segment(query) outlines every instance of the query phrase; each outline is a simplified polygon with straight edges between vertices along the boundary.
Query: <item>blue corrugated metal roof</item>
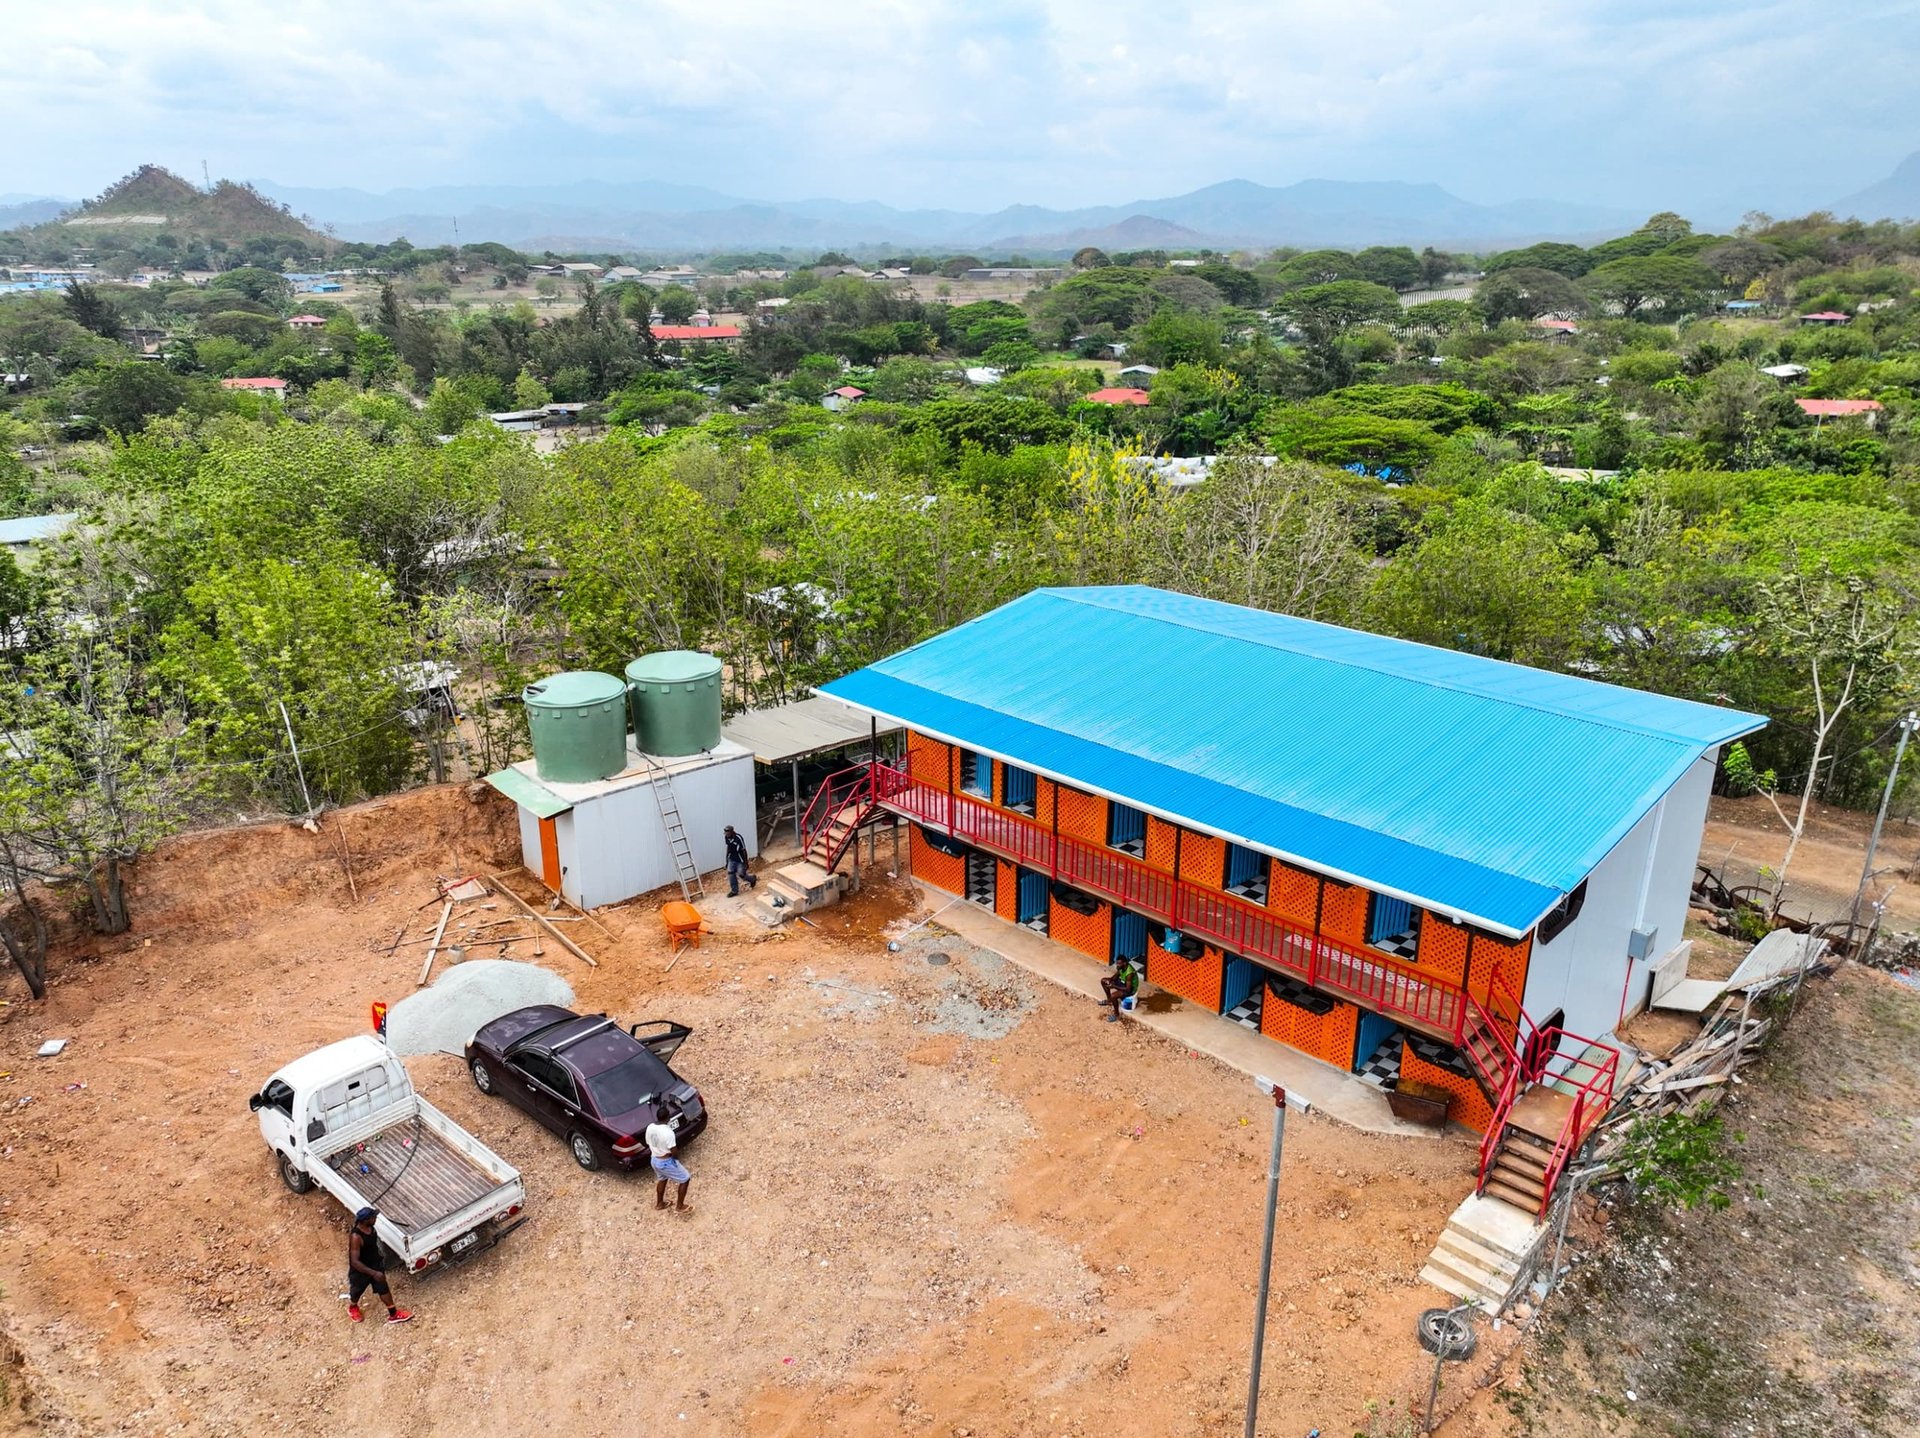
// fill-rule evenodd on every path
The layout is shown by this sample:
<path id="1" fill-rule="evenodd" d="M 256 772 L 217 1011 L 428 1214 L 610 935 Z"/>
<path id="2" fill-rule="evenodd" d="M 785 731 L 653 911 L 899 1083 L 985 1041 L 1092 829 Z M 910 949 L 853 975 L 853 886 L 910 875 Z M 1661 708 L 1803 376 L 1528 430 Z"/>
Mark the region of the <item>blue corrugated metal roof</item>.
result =
<path id="1" fill-rule="evenodd" d="M 1515 934 L 1525 931 L 1608 852 L 1707 749 L 1764 725 L 1756 716 L 1141 586 L 1037 590 L 976 620 L 825 686 L 823 692 L 909 725 L 1251 845 Z"/>
<path id="2" fill-rule="evenodd" d="M 80 516 L 76 513 L 59 513 L 0 520 L 0 545 L 21 545 L 54 539 L 66 531 Z"/>

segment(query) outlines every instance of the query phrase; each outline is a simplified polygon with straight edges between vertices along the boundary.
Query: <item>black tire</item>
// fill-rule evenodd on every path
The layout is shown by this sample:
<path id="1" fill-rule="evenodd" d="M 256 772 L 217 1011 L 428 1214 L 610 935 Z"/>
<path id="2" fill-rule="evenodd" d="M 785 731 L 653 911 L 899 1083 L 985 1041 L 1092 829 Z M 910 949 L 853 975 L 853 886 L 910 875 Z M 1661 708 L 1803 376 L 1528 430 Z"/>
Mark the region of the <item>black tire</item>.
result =
<path id="1" fill-rule="evenodd" d="M 1441 1308 L 1422 1311 L 1417 1323 L 1417 1336 L 1421 1347 L 1428 1353 L 1440 1354 L 1444 1351 L 1445 1358 L 1456 1361 L 1463 1361 L 1471 1357 L 1477 1346 L 1477 1338 L 1466 1313 Z"/>
<path id="2" fill-rule="evenodd" d="M 569 1149 L 579 1166 L 589 1171 L 595 1171 L 602 1167 L 601 1160 L 589 1137 L 582 1132 L 576 1131 L 568 1136 Z"/>
<path id="3" fill-rule="evenodd" d="M 494 1095 L 493 1079 L 482 1058 L 475 1057 L 470 1059 L 468 1065 L 470 1076 L 475 1086 L 482 1094 L 490 1097 Z"/>
<path id="4" fill-rule="evenodd" d="M 283 1182 L 289 1190 L 298 1195 L 304 1195 L 312 1191 L 314 1183 L 310 1175 L 296 1166 L 290 1156 L 284 1153 L 277 1153 L 277 1165 Z"/>

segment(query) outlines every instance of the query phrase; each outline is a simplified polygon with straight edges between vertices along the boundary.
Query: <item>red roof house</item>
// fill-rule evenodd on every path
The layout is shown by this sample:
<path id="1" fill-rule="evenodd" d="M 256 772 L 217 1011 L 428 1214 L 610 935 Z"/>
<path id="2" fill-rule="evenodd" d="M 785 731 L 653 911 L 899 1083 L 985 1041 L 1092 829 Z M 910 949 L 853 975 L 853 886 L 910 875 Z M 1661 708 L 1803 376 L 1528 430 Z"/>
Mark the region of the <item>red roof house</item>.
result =
<path id="1" fill-rule="evenodd" d="M 237 377 L 220 379 L 219 383 L 224 389 L 271 392 L 283 395 L 288 387 L 288 381 L 275 377 Z"/>
<path id="2" fill-rule="evenodd" d="M 1852 316 L 1843 312 L 1831 311 L 1824 311 L 1805 314 L 1798 316 L 1802 324 L 1831 325 L 1849 323 Z"/>
<path id="3" fill-rule="evenodd" d="M 659 341 L 719 341 L 738 340 L 742 332 L 738 326 L 726 325 L 679 325 L 657 324 L 650 327 L 653 338 Z"/>
<path id="4" fill-rule="evenodd" d="M 323 317 L 310 314 L 302 314 L 289 318 L 287 323 L 290 327 L 299 329 L 323 327 L 326 321 Z"/>
<path id="5" fill-rule="evenodd" d="M 832 394 L 848 400 L 852 400 L 865 397 L 866 391 L 850 385 L 846 385 L 833 390 Z"/>
<path id="6" fill-rule="evenodd" d="M 1884 406 L 1878 400 L 1862 399 L 1820 399 L 1798 398 L 1794 401 L 1805 414 L 1821 418 L 1872 415 L 1883 410 Z"/>
<path id="7" fill-rule="evenodd" d="M 1116 405 L 1144 406 L 1150 403 L 1150 396 L 1147 391 L 1134 388 L 1104 388 L 1094 391 L 1085 397 L 1088 402 Z"/>
<path id="8" fill-rule="evenodd" d="M 1530 322 L 1531 327 L 1557 334 L 1565 334 L 1570 335 L 1579 333 L 1579 326 L 1574 321 L 1550 317 L 1539 317 Z"/>

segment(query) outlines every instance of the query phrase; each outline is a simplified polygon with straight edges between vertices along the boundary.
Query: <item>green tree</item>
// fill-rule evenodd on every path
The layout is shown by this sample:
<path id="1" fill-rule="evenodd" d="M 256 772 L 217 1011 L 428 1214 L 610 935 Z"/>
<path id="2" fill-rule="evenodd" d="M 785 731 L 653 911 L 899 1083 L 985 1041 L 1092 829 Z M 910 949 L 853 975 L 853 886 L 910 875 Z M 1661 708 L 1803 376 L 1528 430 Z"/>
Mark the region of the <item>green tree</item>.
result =
<path id="1" fill-rule="evenodd" d="M 257 266 L 247 266 L 227 271 L 212 278 L 208 283 L 209 290 L 223 290 L 234 291 L 257 303 L 274 304 L 291 297 L 292 289 L 290 282 L 277 272 Z"/>
<path id="2" fill-rule="evenodd" d="M 661 315 L 663 323 L 679 325 L 687 324 L 700 307 L 699 297 L 690 289 L 676 285 L 670 285 L 657 292 L 653 303 Z"/>
<path id="3" fill-rule="evenodd" d="M 1354 263 L 1364 278 L 1374 283 L 1399 291 L 1411 289 L 1423 281 L 1421 259 L 1407 246 L 1392 247 L 1374 247 L 1363 250 L 1354 256 Z"/>
<path id="4" fill-rule="evenodd" d="M 300 560 L 246 557 L 212 567 L 186 589 L 186 614 L 163 633 L 156 671 L 185 694 L 190 712 L 207 716 L 209 752 L 235 782 L 272 795 L 290 812 L 302 806 L 299 776 L 286 741 L 287 721 L 300 748 L 306 786 L 314 801 L 345 802 L 394 789 L 413 767 L 412 738 L 402 718 L 404 699 L 396 672 L 417 653 L 387 575 L 365 563 L 349 544 L 336 540 L 314 545 Z"/>
<path id="5" fill-rule="evenodd" d="M 197 393 L 192 382 L 161 365 L 129 361 L 93 372 L 85 402 L 92 417 L 106 430 L 125 435 L 140 431 L 153 417 L 171 414 L 187 405 Z"/>
<path id="6" fill-rule="evenodd" d="M 1558 669 L 1586 651 L 1590 585 L 1585 571 L 1586 545 L 1556 536 L 1536 519 L 1469 502 L 1459 505 L 1416 545 L 1399 553 L 1378 575 L 1371 600 L 1372 619 L 1386 632 L 1410 639 L 1520 663 Z"/>
<path id="7" fill-rule="evenodd" d="M 79 326 L 106 339 L 117 340 L 124 330 L 124 321 L 116 305 L 101 292 L 96 284 L 77 280 L 69 282 L 61 295 L 68 316 Z"/>
<path id="8" fill-rule="evenodd" d="M 0 702 L 0 732 L 15 752 L 0 770 L 0 842 L 11 885 L 22 871 L 47 883 L 77 882 L 86 894 L 94 930 L 107 936 L 126 932 L 130 921 L 122 867 L 184 821 L 190 786 L 181 750 L 189 727 L 180 711 L 149 690 L 123 645 L 124 633 L 75 626 L 28 664 L 25 684 L 8 685 Z M 26 902 L 16 885 L 16 902 Z"/>
<path id="9" fill-rule="evenodd" d="M 1514 319 L 1529 320 L 1549 315 L 1569 316 L 1584 313 L 1588 303 L 1585 294 L 1565 275 L 1543 268 L 1518 267 L 1490 273 L 1476 286 L 1474 303 L 1491 323 Z"/>
<path id="10" fill-rule="evenodd" d="M 524 366 L 518 373 L 513 386 L 513 408 L 522 411 L 541 408 L 552 402 L 551 392 Z"/>
<path id="11" fill-rule="evenodd" d="M 1077 270 L 1089 270 L 1109 267 L 1112 263 L 1105 251 L 1093 246 L 1086 246 L 1076 251 L 1071 258 L 1071 266 Z"/>
<path id="12" fill-rule="evenodd" d="M 1797 808 L 1791 818 L 1776 797 L 1773 804 L 1790 837 L 1772 879 L 1771 907 L 1777 910 L 1785 890 L 1789 869 L 1804 833 L 1829 746 L 1848 711 L 1887 693 L 1903 691 L 1913 673 L 1920 636 L 1913 619 L 1915 601 L 1911 589 L 1864 576 L 1840 577 L 1825 563 L 1806 564 L 1797 550 L 1790 550 L 1778 575 L 1759 582 L 1754 642 L 1804 675 L 1809 703 L 1803 719 L 1812 744 Z"/>
<path id="13" fill-rule="evenodd" d="M 1698 309 L 1715 285 L 1715 276 L 1696 260 L 1677 256 L 1651 255 L 1616 259 L 1596 267 L 1582 282 L 1586 294 L 1598 305 L 1616 307 L 1624 318 L 1633 318 L 1648 308 L 1672 314 Z"/>

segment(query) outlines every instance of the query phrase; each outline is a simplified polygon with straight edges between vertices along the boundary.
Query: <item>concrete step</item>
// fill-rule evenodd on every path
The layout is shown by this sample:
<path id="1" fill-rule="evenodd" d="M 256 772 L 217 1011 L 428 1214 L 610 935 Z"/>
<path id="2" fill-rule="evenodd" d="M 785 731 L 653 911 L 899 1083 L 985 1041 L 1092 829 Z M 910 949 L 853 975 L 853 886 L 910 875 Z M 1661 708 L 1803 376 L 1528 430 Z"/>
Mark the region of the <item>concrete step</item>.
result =
<path id="1" fill-rule="evenodd" d="M 1478 1299 L 1491 1311 L 1499 1311 L 1513 1283 L 1505 1275 L 1487 1272 L 1470 1263 L 1436 1251 L 1422 1270 L 1421 1278 L 1462 1299 Z"/>
<path id="2" fill-rule="evenodd" d="M 1528 1211 L 1523 1213 L 1508 1202 L 1475 1193 L 1464 1199 L 1448 1219 L 1448 1229 L 1523 1267 L 1546 1236 L 1546 1228 Z"/>
<path id="3" fill-rule="evenodd" d="M 1518 1276 L 1521 1266 L 1518 1260 L 1488 1247 L 1471 1236 L 1449 1227 L 1443 1231 L 1435 1250 L 1436 1255 L 1443 1252 L 1471 1263 L 1487 1273 L 1504 1275 L 1510 1280 Z"/>
<path id="4" fill-rule="evenodd" d="M 1485 1296 L 1474 1283 L 1464 1280 L 1429 1263 L 1422 1270 L 1419 1276 L 1424 1281 L 1454 1298 L 1463 1301 L 1474 1299 L 1485 1301 Z"/>

